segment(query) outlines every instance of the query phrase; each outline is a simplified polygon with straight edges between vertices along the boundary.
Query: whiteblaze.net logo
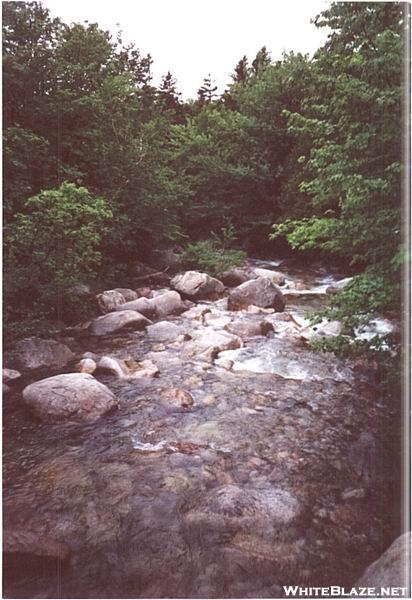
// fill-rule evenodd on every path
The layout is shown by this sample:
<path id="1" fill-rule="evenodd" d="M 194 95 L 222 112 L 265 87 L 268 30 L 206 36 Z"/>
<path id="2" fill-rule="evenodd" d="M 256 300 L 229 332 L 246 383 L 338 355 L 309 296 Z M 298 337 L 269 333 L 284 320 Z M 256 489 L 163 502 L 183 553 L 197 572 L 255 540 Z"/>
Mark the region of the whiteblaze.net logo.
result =
<path id="1" fill-rule="evenodd" d="M 287 597 L 304 597 L 308 598 L 321 597 L 329 597 L 352 598 L 356 597 L 377 598 L 408 598 L 408 587 L 358 587 L 346 588 L 338 586 L 321 587 L 282 586 Z"/>

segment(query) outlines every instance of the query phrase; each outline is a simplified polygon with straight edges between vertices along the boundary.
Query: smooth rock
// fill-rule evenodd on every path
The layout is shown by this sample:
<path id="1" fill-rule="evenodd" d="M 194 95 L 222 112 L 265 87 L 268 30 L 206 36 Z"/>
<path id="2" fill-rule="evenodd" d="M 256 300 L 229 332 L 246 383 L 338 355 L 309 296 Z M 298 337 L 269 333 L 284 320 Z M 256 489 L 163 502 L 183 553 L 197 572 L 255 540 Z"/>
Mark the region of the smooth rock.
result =
<path id="1" fill-rule="evenodd" d="M 215 298 L 224 292 L 225 287 L 221 281 L 212 277 L 205 273 L 194 271 L 188 271 L 178 275 L 171 280 L 171 286 L 183 295 L 193 299 L 202 299 Z"/>
<path id="2" fill-rule="evenodd" d="M 155 316 L 155 308 L 151 300 L 143 297 L 127 302 L 119 306 L 115 309 L 118 311 L 132 310 L 137 312 L 149 318 Z"/>
<path id="3" fill-rule="evenodd" d="M 225 330 L 238 336 L 244 339 L 256 336 L 264 336 L 273 331 L 274 329 L 272 324 L 267 321 L 253 321 L 239 320 L 237 321 L 233 321 L 224 327 Z"/>
<path id="4" fill-rule="evenodd" d="M 19 371 L 11 369 L 4 368 L 2 371 L 2 380 L 5 384 L 13 380 L 15 380 L 21 377 L 21 373 Z"/>
<path id="5" fill-rule="evenodd" d="M 117 401 L 113 393 L 105 386 L 96 380 L 92 375 L 83 373 L 71 373 L 54 376 L 34 383 L 26 387 L 23 391 L 23 398 L 26 404 L 41 418 L 47 421 L 58 421 L 62 419 L 68 419 L 77 421 L 94 422 L 102 415 L 111 409 L 117 406 Z"/>
<path id="6" fill-rule="evenodd" d="M 89 358 L 82 358 L 77 365 L 77 370 L 81 373 L 87 373 L 91 374 L 95 371 L 97 367 L 96 363 L 93 359 Z"/>
<path id="7" fill-rule="evenodd" d="M 186 356 L 196 356 L 200 359 L 210 362 L 221 352 L 225 350 L 230 350 L 239 348 L 243 346 L 241 338 L 226 331 L 202 330 L 202 331 L 192 333 L 194 341 L 187 344 L 184 352 Z"/>
<path id="8" fill-rule="evenodd" d="M 100 357 L 96 354 L 92 352 L 86 351 L 88 352 L 84 352 L 81 357 L 83 359 L 90 359 L 96 362 L 98 362 L 99 358 Z"/>
<path id="9" fill-rule="evenodd" d="M 155 297 L 150 300 L 151 304 L 154 308 L 156 316 L 161 318 L 171 314 L 179 314 L 185 310 L 185 306 L 183 305 L 181 297 L 178 292 L 174 291 L 168 291 Z"/>
<path id="10" fill-rule="evenodd" d="M 147 327 L 146 331 L 149 338 L 153 340 L 160 341 L 170 341 L 175 340 L 179 336 L 181 332 L 181 328 L 173 323 L 166 321 L 161 321 Z"/>
<path id="11" fill-rule="evenodd" d="M 284 311 L 284 302 L 281 290 L 267 278 L 260 277 L 254 280 L 248 281 L 231 290 L 229 294 L 229 310 L 238 310 L 247 308 L 250 305 L 266 308 L 273 308 L 278 312 Z"/>
<path id="12" fill-rule="evenodd" d="M 30 370 L 45 367 L 64 367 L 68 362 L 74 358 L 73 352 L 65 345 L 57 341 L 49 339 L 45 339 L 34 337 L 30 337 L 21 340 L 16 343 L 11 358 L 11 362 L 17 369 L 26 370 Z"/>
<path id="13" fill-rule="evenodd" d="M 121 378 L 126 378 L 129 374 L 129 370 L 123 360 L 108 356 L 104 356 L 98 361 L 98 366 L 99 370 L 103 370 L 115 375 Z"/>
<path id="14" fill-rule="evenodd" d="M 365 498 L 366 494 L 365 489 L 361 488 L 357 489 L 352 489 L 350 488 L 341 493 L 341 498 L 344 500 L 357 499 L 361 499 Z"/>
<path id="15" fill-rule="evenodd" d="M 284 274 L 279 272 L 267 269 L 261 268 L 255 268 L 252 272 L 258 277 L 264 277 L 269 279 L 273 283 L 280 286 L 284 285 L 286 280 Z"/>
<path id="16" fill-rule="evenodd" d="M 400 587 L 407 588 L 406 593 L 403 597 L 410 598 L 411 587 L 410 572 L 411 548 L 411 533 L 407 532 L 397 538 L 387 550 L 374 562 L 370 565 L 354 585 L 358 587 L 391 588 Z"/>
<path id="17" fill-rule="evenodd" d="M 126 302 L 132 301 L 138 298 L 138 293 L 134 290 L 127 288 L 114 288 L 114 292 L 115 291 L 121 294 L 124 298 Z"/>
<path id="18" fill-rule="evenodd" d="M 131 328 L 136 330 L 140 330 L 151 324 L 151 321 L 136 311 L 126 310 L 124 311 L 112 312 L 100 317 L 99 317 L 92 321 L 91 326 L 91 330 L 94 335 L 99 336 L 107 335 L 121 330 L 125 328 Z"/>
<path id="19" fill-rule="evenodd" d="M 107 290 L 96 296 L 97 301 L 100 309 L 103 314 L 109 313 L 116 310 L 117 308 L 125 303 L 125 299 L 123 295 L 119 292 L 115 290 Z"/>

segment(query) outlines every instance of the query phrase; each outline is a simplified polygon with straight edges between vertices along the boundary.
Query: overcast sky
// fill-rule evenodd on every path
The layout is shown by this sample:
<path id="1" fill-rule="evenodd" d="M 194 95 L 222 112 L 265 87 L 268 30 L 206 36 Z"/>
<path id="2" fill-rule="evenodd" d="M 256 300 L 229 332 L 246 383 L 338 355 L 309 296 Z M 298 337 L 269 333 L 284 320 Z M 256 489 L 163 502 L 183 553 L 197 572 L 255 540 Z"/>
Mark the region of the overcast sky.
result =
<path id="1" fill-rule="evenodd" d="M 309 21 L 331 3 L 324 0 L 119 0 L 114 1 L 70 0 L 43 0 L 42 4 L 50 9 L 52 16 L 60 16 L 64 22 L 97 22 L 100 27 L 115 34 L 118 25 L 123 33 L 123 42 L 134 42 L 143 54 L 150 53 L 154 61 L 153 68 L 154 84 L 159 83 L 161 76 L 170 70 L 178 82 L 178 87 L 184 98 L 195 97 L 204 77 L 210 72 L 221 93 L 230 81 L 230 75 L 239 59 L 245 54 L 252 60 L 260 48 L 265 44 L 274 59 L 280 58 L 283 51 L 293 50 L 311 54 L 324 43 L 327 33 L 323 28 L 319 30 Z"/>

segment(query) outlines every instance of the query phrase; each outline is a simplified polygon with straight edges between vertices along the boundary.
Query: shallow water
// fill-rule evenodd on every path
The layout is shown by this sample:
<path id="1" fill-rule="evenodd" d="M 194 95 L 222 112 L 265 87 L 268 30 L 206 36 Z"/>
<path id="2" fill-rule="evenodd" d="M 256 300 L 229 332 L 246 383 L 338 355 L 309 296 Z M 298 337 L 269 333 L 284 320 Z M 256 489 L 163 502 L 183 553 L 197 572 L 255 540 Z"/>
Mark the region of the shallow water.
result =
<path id="1" fill-rule="evenodd" d="M 283 585 L 348 585 L 366 568 L 398 533 L 398 406 L 381 394 L 373 373 L 327 354 L 313 354 L 299 335 L 298 323 L 269 314 L 229 313 L 223 301 L 203 303 L 212 311 L 203 322 L 179 317 L 170 318 L 188 335 L 221 330 L 229 320 L 270 320 L 275 327 L 271 334 L 246 340 L 243 349 L 223 352 L 213 364 L 185 355 L 186 340 L 156 343 L 142 331 L 98 340 L 84 336 L 72 342 L 80 349 L 136 360 L 149 358 L 161 369 L 159 378 L 124 381 L 110 375 L 97 376 L 119 397 L 119 409 L 91 425 L 60 423 L 52 425 L 35 420 L 22 403 L 19 389 L 5 402 L 4 433 L 4 527 L 26 543 L 29 552 L 6 554 L 5 597 L 128 598 L 210 598 L 281 597 Z M 317 302 L 328 302 L 323 289 L 345 274 L 329 274 L 323 269 L 295 269 L 277 261 L 255 261 L 255 265 L 283 270 L 291 282 L 302 281 L 312 293 L 286 302 L 286 312 L 301 316 Z M 191 407 L 178 407 L 164 401 L 164 391 L 172 387 L 189 391 L 194 401 Z M 344 500 L 342 494 L 351 489 L 361 490 L 355 498 Z M 56 558 L 56 543 L 64 546 L 64 560 Z M 222 358 L 235 361 L 231 370 L 222 367 Z"/>

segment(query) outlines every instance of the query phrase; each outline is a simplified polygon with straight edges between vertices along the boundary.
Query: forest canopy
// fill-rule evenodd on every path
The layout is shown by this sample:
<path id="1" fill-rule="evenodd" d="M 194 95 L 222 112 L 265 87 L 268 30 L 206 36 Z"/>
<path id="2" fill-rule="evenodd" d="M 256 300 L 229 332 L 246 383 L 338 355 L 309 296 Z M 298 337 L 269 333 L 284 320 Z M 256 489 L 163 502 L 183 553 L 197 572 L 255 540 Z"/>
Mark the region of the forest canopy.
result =
<path id="1" fill-rule="evenodd" d="M 69 303 L 72 286 L 96 278 L 109 281 L 114 272 L 126 272 L 135 261 L 152 262 L 163 247 L 189 248 L 191 258 L 221 245 L 230 252 L 242 250 L 252 255 L 296 252 L 342 262 L 356 274 L 351 283 L 337 296 L 329 312 L 350 327 L 374 314 L 399 313 L 401 273 L 405 250 L 402 234 L 402 134 L 404 118 L 404 45 L 407 41 L 406 3 L 337 2 L 314 19 L 314 26 L 331 30 L 326 43 L 311 57 L 291 52 L 274 61 L 264 46 L 252 57 L 242 56 L 233 68 L 232 81 L 219 96 L 211 75 L 207 73 L 195 100 L 183 102 L 172 73 L 166 73 L 160 86 L 153 85 L 150 72 L 152 58 L 93 24 L 65 24 L 37 2 L 3 2 L 4 267 L 6 329 L 23 333 L 22 320 L 32 324 L 78 318 L 78 308 Z"/>

